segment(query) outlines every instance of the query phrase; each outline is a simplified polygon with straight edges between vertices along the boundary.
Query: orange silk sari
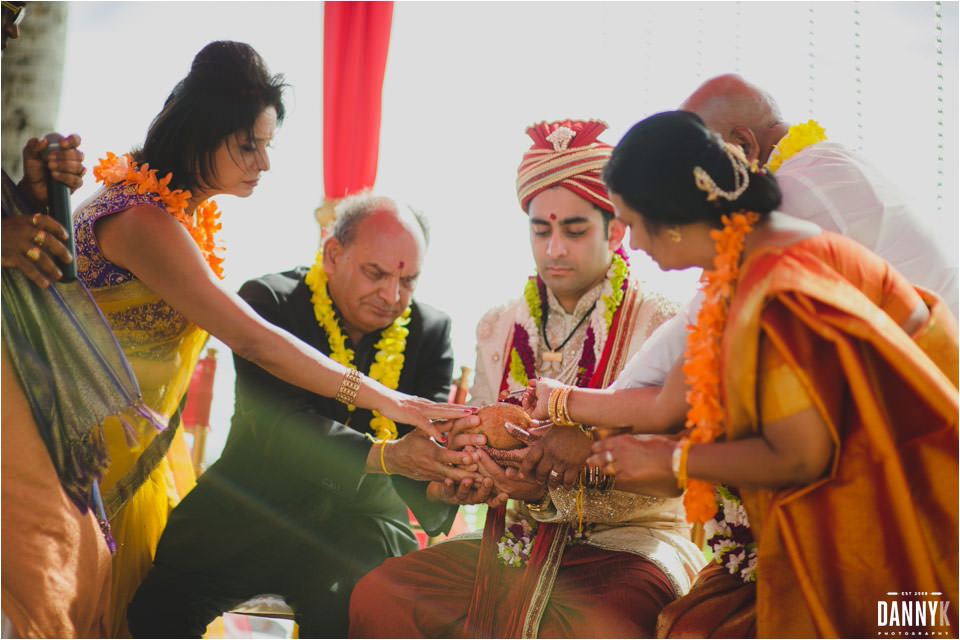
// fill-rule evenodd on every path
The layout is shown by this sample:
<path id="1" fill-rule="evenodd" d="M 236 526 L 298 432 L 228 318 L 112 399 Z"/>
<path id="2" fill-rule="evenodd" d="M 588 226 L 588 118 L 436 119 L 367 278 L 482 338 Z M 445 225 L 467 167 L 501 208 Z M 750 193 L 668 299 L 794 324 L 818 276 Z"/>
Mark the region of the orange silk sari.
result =
<path id="1" fill-rule="evenodd" d="M 937 297 L 919 291 L 931 311 L 928 323 L 911 337 L 899 327 L 919 298 L 913 288 L 884 262 L 844 237 L 826 232 L 786 247 L 761 249 L 748 256 L 730 307 L 723 351 L 722 381 L 729 439 L 749 437 L 762 430 L 758 407 L 758 351 L 762 340 L 774 348 L 798 375 L 811 400 L 828 425 L 835 443 L 833 464 L 824 478 L 806 486 L 772 490 L 739 488 L 758 547 L 756 630 L 759 637 L 870 637 L 907 627 L 880 626 L 878 602 L 910 599 L 948 601 L 949 630 L 937 621 L 918 628 L 957 635 L 958 455 L 957 323 Z"/>

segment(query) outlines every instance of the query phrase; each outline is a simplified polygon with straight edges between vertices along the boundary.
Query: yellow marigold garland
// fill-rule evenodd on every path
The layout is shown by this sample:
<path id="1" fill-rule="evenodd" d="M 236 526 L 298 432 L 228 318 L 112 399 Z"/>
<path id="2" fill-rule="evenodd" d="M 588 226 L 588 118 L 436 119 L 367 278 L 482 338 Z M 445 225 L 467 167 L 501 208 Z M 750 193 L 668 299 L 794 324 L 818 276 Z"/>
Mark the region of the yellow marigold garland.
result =
<path id="1" fill-rule="evenodd" d="M 772 172 L 776 172 L 782 163 L 798 152 L 810 146 L 826 140 L 825 130 L 815 120 L 810 120 L 806 123 L 791 126 L 785 136 L 774 146 L 767 163 L 767 168 Z"/>
<path id="2" fill-rule="evenodd" d="M 719 392 L 721 342 L 726 323 L 729 301 L 739 274 L 739 262 L 745 238 L 760 217 L 756 212 L 738 212 L 722 218 L 724 228 L 710 232 L 716 251 L 713 270 L 705 270 L 702 278 L 704 299 L 700 307 L 695 325 L 689 325 L 683 368 L 687 383 L 686 399 L 689 406 L 686 425 L 693 428 L 688 437 L 694 443 L 712 442 L 724 432 L 724 413 Z M 717 507 L 714 497 L 714 484 L 690 478 L 684 493 L 684 504 L 689 522 L 703 522 L 712 517 Z"/>
<path id="3" fill-rule="evenodd" d="M 171 180 L 172 172 L 158 179 L 156 169 L 150 169 L 148 163 L 138 166 L 128 153 L 118 157 L 109 151 L 106 158 L 101 158 L 93 170 L 95 180 L 109 186 L 119 183 L 134 186 L 139 194 L 156 194 L 156 199 L 185 227 L 200 250 L 205 260 L 218 278 L 223 279 L 223 258 L 215 253 L 223 248 L 216 245 L 215 234 L 222 226 L 218 221 L 220 213 L 214 200 L 205 200 L 196 207 L 195 218 L 184 211 L 191 196 L 191 191 L 181 189 L 171 190 L 167 186 Z"/>
<path id="4" fill-rule="evenodd" d="M 337 362 L 349 368 L 356 369 L 353 350 L 346 347 L 346 338 L 333 311 L 333 306 L 327 290 L 327 277 L 322 266 L 322 252 L 318 252 L 314 263 L 305 277 L 305 282 L 312 293 L 311 301 L 313 305 L 316 319 L 327 335 L 331 351 L 330 357 Z M 370 368 L 368 375 L 390 389 L 397 389 L 404 362 L 404 352 L 409 331 L 406 327 L 410 320 L 411 309 L 409 305 L 400 316 L 389 326 L 382 331 L 380 339 L 374 346 L 377 350 Z M 396 439 L 398 434 L 395 422 L 373 410 L 373 417 L 369 425 L 377 440 Z M 349 405 L 350 412 L 355 409 L 354 405 Z"/>

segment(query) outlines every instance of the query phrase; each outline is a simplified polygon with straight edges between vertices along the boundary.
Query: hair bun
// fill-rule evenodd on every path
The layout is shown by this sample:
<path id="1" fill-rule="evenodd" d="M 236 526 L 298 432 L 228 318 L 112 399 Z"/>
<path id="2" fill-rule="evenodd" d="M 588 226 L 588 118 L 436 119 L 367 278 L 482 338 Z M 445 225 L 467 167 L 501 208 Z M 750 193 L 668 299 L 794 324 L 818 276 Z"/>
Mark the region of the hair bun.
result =
<path id="1" fill-rule="evenodd" d="M 265 65 L 259 54 L 248 44 L 232 41 L 216 41 L 207 45 L 194 57 L 189 74 L 184 80 L 185 85 L 191 88 L 221 93 L 238 94 L 255 92 L 257 88 L 251 87 L 244 88 L 242 83 L 237 83 L 237 77 L 250 78 L 269 77 Z"/>

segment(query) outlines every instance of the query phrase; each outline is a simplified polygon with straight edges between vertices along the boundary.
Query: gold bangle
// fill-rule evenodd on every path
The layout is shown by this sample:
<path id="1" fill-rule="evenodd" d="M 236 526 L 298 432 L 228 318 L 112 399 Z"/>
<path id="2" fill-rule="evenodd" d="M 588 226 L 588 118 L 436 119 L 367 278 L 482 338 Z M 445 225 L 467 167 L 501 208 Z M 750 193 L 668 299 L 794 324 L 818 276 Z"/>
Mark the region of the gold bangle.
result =
<path id="1" fill-rule="evenodd" d="M 335 397 L 335 399 L 344 404 L 353 405 L 361 387 L 362 375 L 357 369 L 348 368 L 345 372 Z"/>
<path id="2" fill-rule="evenodd" d="M 674 474 L 676 478 L 678 488 L 682 490 L 686 489 L 688 479 L 687 474 L 687 464 L 690 446 L 692 445 L 692 440 L 686 439 L 676 445 L 674 452 L 674 456 L 675 463 L 673 464 Z"/>
<path id="3" fill-rule="evenodd" d="M 535 503 L 525 502 L 524 503 L 528 510 L 532 512 L 541 513 L 547 510 L 551 503 L 551 496 L 549 490 L 547 490 L 544 497 L 540 501 Z"/>
<path id="4" fill-rule="evenodd" d="M 388 440 L 384 439 L 379 441 L 380 446 L 379 457 L 381 468 L 384 474 L 390 475 L 386 468 L 384 458 L 384 451 L 386 442 Z"/>
<path id="5" fill-rule="evenodd" d="M 551 422 L 555 424 L 559 424 L 559 419 L 557 413 L 557 404 L 559 396 L 562 392 L 564 387 L 560 386 L 552 390 L 548 399 L 548 416 Z"/>
<path id="6" fill-rule="evenodd" d="M 557 405 L 557 411 L 559 422 L 554 423 L 560 426 L 578 426 L 578 424 L 571 419 L 567 406 L 567 401 L 570 394 L 574 388 L 573 386 L 566 386 L 562 388 L 561 392 L 558 396 Z"/>

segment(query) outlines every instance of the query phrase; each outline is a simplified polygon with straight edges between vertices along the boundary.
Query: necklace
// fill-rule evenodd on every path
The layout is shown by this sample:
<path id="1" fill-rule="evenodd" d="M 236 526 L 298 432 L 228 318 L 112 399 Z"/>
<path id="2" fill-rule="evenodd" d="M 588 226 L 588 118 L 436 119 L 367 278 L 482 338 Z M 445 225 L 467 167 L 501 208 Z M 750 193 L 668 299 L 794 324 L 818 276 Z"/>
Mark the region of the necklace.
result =
<path id="1" fill-rule="evenodd" d="M 313 305 L 316 319 L 327 335 L 331 358 L 337 362 L 352 369 L 356 369 L 354 362 L 354 351 L 346 347 L 346 337 L 333 310 L 333 304 L 327 289 L 327 277 L 322 266 L 322 252 L 318 252 L 315 261 L 305 277 L 305 282 L 312 293 L 311 301 Z M 397 388 L 404 361 L 404 352 L 409 331 L 406 327 L 410 320 L 411 310 L 409 305 L 398 318 L 381 332 L 380 339 L 373 347 L 377 350 L 367 375 L 391 389 Z M 395 422 L 385 417 L 376 410 L 372 410 L 373 417 L 368 424 L 378 440 L 397 439 L 398 433 Z M 356 406 L 348 405 L 348 411 L 353 412 Z"/>
<path id="2" fill-rule="evenodd" d="M 688 333 L 683 368 L 687 383 L 686 400 L 689 406 L 686 425 L 693 428 L 687 439 L 696 443 L 712 442 L 724 432 L 724 411 L 719 397 L 720 361 L 723 333 L 726 325 L 729 302 L 739 274 L 739 263 L 746 236 L 760 216 L 753 212 L 741 212 L 722 217 L 723 229 L 709 231 L 715 247 L 714 269 L 704 271 L 702 291 L 704 298 L 697 315 L 696 323 Z M 688 521 L 703 522 L 713 516 L 717 508 L 714 496 L 714 483 L 690 478 L 683 499 Z"/>
<path id="3" fill-rule="evenodd" d="M 546 285 L 538 274 L 527 279 L 523 294 L 526 304 L 521 307 L 521 317 L 514 323 L 512 340 L 508 353 L 506 367 L 501 385 L 501 397 L 526 387 L 530 379 L 536 377 L 536 359 L 541 321 L 547 313 L 548 306 Z M 613 318 L 622 303 L 629 284 L 629 265 L 626 253 L 619 247 L 614 253 L 607 271 L 600 300 L 587 315 L 588 326 L 577 367 L 576 386 L 585 386 L 593 375 L 596 363 L 600 359 Z M 518 401 L 514 398 L 505 398 L 505 401 Z M 544 360 L 550 361 L 546 355 L 542 355 Z"/>
<path id="4" fill-rule="evenodd" d="M 790 126 L 786 135 L 778 141 L 771 152 L 766 166 L 772 172 L 776 172 L 783 162 L 805 148 L 826 140 L 825 130 L 815 120 L 810 120 L 806 123 Z"/>
<path id="5" fill-rule="evenodd" d="M 215 253 L 223 248 L 216 245 L 214 234 L 223 227 L 218 221 L 220 214 L 215 201 L 211 199 L 205 200 L 198 205 L 193 216 L 187 214 L 185 210 L 191 195 L 190 191 L 178 189 L 170 190 L 167 186 L 172 178 L 172 172 L 158 180 L 156 169 L 149 169 L 149 163 L 138 166 L 128 153 L 118 157 L 109 151 L 106 157 L 99 160 L 98 164 L 92 171 L 97 182 L 101 182 L 108 186 L 119 184 L 134 186 L 139 194 L 149 194 L 179 221 L 185 227 L 200 250 L 205 260 L 218 278 L 223 279 L 223 258 Z"/>
<path id="6" fill-rule="evenodd" d="M 556 349 L 552 348 L 546 334 L 546 324 L 548 316 L 548 310 L 545 310 L 541 317 L 540 330 L 544 343 L 548 350 L 541 352 L 541 358 L 545 361 L 562 363 L 563 358 L 562 349 L 569 341 L 597 306 L 596 301 L 576 324 L 572 330 Z"/>

